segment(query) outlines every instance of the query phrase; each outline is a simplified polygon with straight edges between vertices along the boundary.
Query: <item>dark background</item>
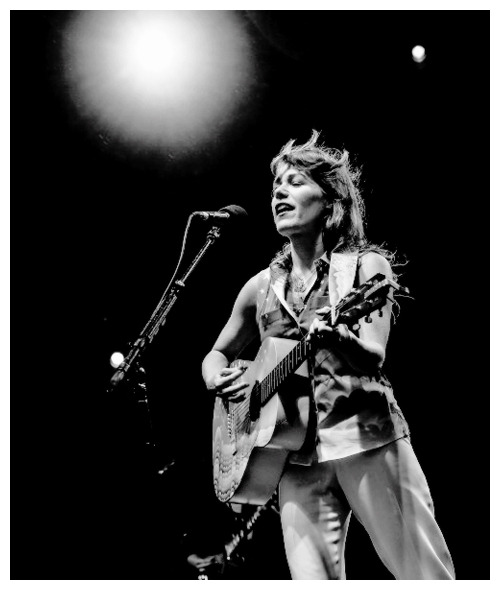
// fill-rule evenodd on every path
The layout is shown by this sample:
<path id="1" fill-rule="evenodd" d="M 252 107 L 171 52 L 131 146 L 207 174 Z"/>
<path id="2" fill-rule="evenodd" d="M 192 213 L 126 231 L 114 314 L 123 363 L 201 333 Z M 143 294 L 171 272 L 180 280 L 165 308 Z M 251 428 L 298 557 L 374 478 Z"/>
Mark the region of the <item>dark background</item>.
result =
<path id="1" fill-rule="evenodd" d="M 405 300 L 388 348 L 387 372 L 412 431 L 413 444 L 430 485 L 438 521 L 454 558 L 458 579 L 489 579 L 489 446 L 486 289 L 488 264 L 489 124 L 489 11 L 350 12 L 330 11 L 237 12 L 250 37 L 259 72 L 250 90 L 254 94 L 228 132 L 189 154 L 168 156 L 122 145 L 109 131 L 88 125 L 69 98 L 63 75 L 61 45 L 70 11 L 12 11 L 11 16 L 11 120 L 13 253 L 11 446 L 12 454 L 12 579 L 183 579 L 181 535 L 195 527 L 222 534 L 232 526 L 210 490 L 211 405 L 200 376 L 200 361 L 212 345 L 243 282 L 266 265 L 282 244 L 270 217 L 271 159 L 290 137 L 304 142 L 315 127 L 328 145 L 347 148 L 362 167 L 369 239 L 382 242 L 409 261 L 400 280 L 410 288 L 415 301 Z M 146 323 L 175 269 L 187 218 L 192 210 L 216 210 L 228 204 L 239 204 L 249 212 L 248 224 L 228 228 L 196 269 L 163 328 L 143 357 L 156 442 L 155 452 L 146 449 L 142 413 L 128 392 L 107 392 L 111 352 L 126 349 Z M 349 579 L 389 579 L 360 526 L 352 521 L 347 546 L 347 570 Z M 254 579 L 288 578 L 281 554 L 279 528 L 273 517 L 259 526 L 266 535 L 254 556 Z M 198 222 L 190 232 L 185 263 L 200 249 L 208 228 Z M 425 46 L 429 58 L 420 66 L 411 61 L 411 48 L 417 43 Z"/>

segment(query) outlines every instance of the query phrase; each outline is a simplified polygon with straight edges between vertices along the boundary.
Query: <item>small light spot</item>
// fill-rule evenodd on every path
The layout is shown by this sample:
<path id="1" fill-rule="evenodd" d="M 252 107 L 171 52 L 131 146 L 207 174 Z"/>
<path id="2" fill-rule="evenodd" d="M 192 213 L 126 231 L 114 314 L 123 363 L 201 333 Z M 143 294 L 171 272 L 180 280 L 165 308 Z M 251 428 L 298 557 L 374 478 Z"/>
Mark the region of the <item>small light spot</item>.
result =
<path id="1" fill-rule="evenodd" d="M 414 61 L 418 63 L 419 63 L 423 62 L 426 58 L 426 52 L 424 47 L 420 45 L 417 45 L 413 47 L 412 52 L 412 56 Z"/>
<path id="2" fill-rule="evenodd" d="M 110 360 L 111 366 L 115 368 L 118 368 L 120 364 L 124 361 L 124 355 L 119 352 L 115 352 L 111 355 Z"/>

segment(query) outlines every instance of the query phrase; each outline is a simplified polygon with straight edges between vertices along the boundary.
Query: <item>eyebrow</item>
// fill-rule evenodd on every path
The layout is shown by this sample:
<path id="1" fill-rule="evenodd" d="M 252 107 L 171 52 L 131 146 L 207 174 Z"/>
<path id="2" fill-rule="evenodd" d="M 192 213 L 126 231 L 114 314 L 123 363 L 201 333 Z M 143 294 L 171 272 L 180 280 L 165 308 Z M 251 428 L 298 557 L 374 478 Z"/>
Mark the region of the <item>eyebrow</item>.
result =
<path id="1" fill-rule="evenodd" d="M 303 175 L 303 173 L 299 171 L 296 171 L 292 172 L 289 170 L 287 171 L 286 171 L 282 177 L 276 177 L 273 181 L 273 185 L 280 185 L 282 181 L 282 178 L 286 178 L 290 179 L 299 176 Z"/>

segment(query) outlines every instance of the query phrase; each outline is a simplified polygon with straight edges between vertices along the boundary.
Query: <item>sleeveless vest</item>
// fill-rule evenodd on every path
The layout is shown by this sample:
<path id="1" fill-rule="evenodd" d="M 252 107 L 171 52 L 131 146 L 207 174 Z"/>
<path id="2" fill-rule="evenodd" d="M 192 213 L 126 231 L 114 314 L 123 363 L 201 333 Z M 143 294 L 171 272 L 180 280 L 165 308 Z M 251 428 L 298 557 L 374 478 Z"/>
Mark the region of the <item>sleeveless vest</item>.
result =
<path id="1" fill-rule="evenodd" d="M 310 370 L 317 421 L 316 441 L 314 450 L 291 455 L 290 462 L 309 464 L 314 460 L 321 461 L 334 460 L 379 447 L 409 434 L 408 425 L 394 397 L 391 385 L 381 371 L 369 376 L 360 374 L 331 346 L 316 349 L 311 361 Z M 333 253 L 329 261 L 325 255 L 316 261 L 318 278 L 310 291 L 303 310 L 300 314 L 296 314 L 286 299 L 287 273 L 273 277 L 269 268 L 259 273 L 257 299 L 257 320 L 261 341 L 270 336 L 299 340 L 306 335 L 312 321 L 316 317 L 315 310 L 328 305 L 334 306 L 355 287 L 359 259 L 357 253 L 341 254 Z"/>

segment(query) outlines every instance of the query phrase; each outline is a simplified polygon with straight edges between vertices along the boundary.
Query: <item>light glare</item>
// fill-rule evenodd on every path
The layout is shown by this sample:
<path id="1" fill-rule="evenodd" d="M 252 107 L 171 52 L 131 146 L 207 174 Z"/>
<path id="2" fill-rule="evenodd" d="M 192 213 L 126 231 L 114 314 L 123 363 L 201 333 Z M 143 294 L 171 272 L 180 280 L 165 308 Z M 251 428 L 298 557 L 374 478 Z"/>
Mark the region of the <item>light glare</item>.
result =
<path id="1" fill-rule="evenodd" d="M 417 45 L 413 47 L 412 51 L 412 55 L 413 59 L 415 62 L 420 63 L 424 61 L 426 57 L 426 52 L 424 47 L 420 45 Z"/>
<path id="2" fill-rule="evenodd" d="M 124 361 L 124 355 L 120 352 L 115 352 L 111 355 L 110 360 L 111 366 L 114 368 L 118 368 L 120 364 Z"/>
<path id="3" fill-rule="evenodd" d="M 238 114 L 243 102 L 251 100 L 250 87 L 254 80 L 250 44 L 241 21 L 231 11 L 81 11 L 67 29 L 65 48 L 66 73 L 72 97 L 83 117 L 119 138 L 135 145 L 171 149 L 211 140 Z"/>

